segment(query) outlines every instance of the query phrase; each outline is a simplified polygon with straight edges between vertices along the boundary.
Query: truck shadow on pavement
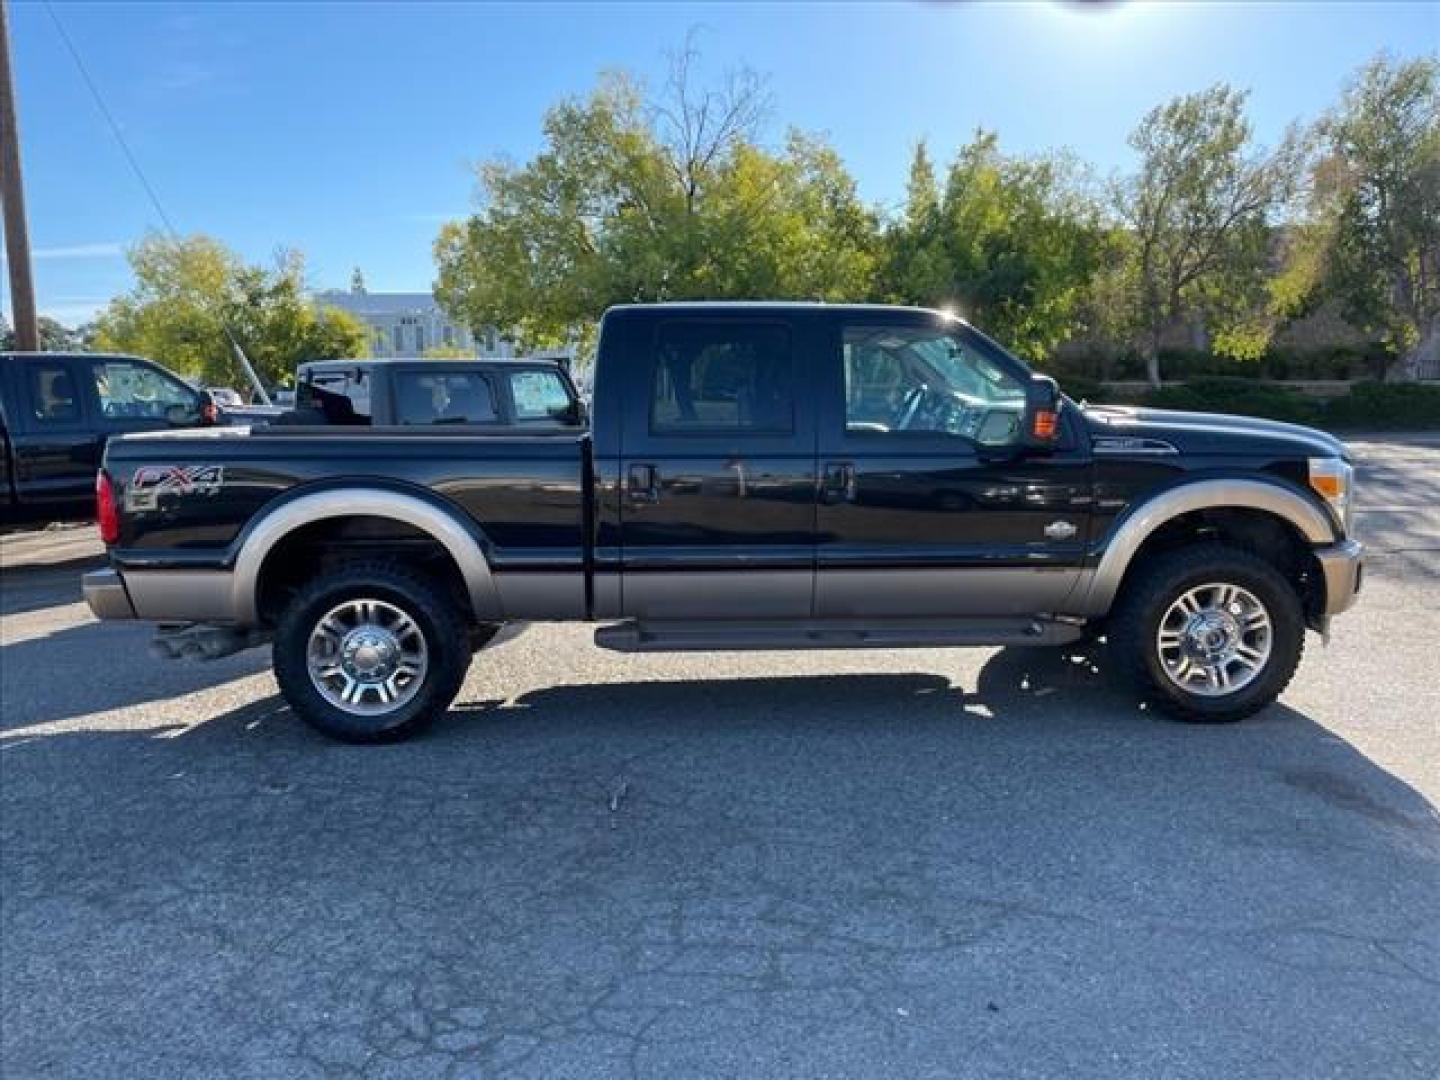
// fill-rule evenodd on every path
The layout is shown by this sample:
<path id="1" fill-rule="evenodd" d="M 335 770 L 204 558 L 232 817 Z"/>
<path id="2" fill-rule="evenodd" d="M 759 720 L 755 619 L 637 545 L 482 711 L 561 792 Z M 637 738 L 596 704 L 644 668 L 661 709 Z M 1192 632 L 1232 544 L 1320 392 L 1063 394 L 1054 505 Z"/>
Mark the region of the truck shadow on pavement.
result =
<path id="1" fill-rule="evenodd" d="M 0 711 L 0 732 L 61 721 L 94 713 L 118 710 L 204 691 L 237 678 L 269 670 L 268 649 L 255 649 L 210 663 L 158 661 L 147 654 L 154 628 L 140 623 L 103 624 L 92 620 L 24 637 L 14 630 L 0 644 L 0 687 L 5 705 Z M 273 683 L 266 684 L 264 694 L 273 693 Z"/>

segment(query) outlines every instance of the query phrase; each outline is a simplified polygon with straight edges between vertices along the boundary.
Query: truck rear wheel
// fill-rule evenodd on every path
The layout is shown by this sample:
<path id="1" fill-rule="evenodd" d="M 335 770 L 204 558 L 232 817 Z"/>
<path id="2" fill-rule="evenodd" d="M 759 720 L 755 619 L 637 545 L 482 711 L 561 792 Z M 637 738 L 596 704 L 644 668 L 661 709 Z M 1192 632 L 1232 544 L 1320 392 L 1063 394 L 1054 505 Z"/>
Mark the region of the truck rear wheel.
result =
<path id="1" fill-rule="evenodd" d="M 1243 719 L 1273 702 L 1289 683 L 1303 654 L 1305 626 L 1300 600 L 1293 586 L 1273 566 L 1249 552 L 1217 543 L 1172 550 L 1138 568 L 1136 578 L 1128 583 L 1108 622 L 1109 652 L 1144 692 L 1182 719 L 1197 722 L 1225 722 Z"/>
<path id="2" fill-rule="evenodd" d="M 350 564 L 313 580 L 292 599 L 280 617 L 274 640 L 273 665 L 283 697 L 300 717 L 324 734 L 347 742 L 368 743 L 398 740 L 419 730 L 448 708 L 462 685 L 471 656 L 468 627 L 452 600 L 429 578 L 389 563 Z"/>

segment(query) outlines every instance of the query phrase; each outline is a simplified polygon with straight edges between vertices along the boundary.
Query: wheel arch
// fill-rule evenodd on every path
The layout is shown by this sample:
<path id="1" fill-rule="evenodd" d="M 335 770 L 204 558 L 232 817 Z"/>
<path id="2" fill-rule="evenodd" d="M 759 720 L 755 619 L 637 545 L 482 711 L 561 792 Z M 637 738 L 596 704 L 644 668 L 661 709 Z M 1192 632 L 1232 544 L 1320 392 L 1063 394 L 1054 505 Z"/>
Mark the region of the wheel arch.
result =
<path id="1" fill-rule="evenodd" d="M 270 558 L 285 540 L 308 526 L 351 518 L 381 518 L 420 531 L 444 549 L 463 580 L 472 615 L 477 620 L 497 620 L 501 615 L 499 596 L 487 556 L 483 536 L 460 519 L 455 512 L 417 495 L 378 486 L 342 486 L 313 491 L 285 500 L 259 517 L 247 530 L 236 555 L 231 578 L 232 606 L 237 624 L 254 625 L 260 621 L 260 586 Z"/>
<path id="2" fill-rule="evenodd" d="M 1308 563 L 1315 560 L 1311 548 L 1339 540 L 1325 512 L 1299 492 L 1269 481 L 1249 479 L 1213 479 L 1190 482 L 1167 490 L 1137 505 L 1113 527 L 1079 606 L 1081 615 L 1102 616 L 1109 610 L 1129 574 L 1151 544 L 1181 523 L 1206 521 L 1207 516 L 1237 520 L 1248 519 L 1277 526 L 1294 551 L 1304 550 L 1303 571 L 1311 571 Z"/>

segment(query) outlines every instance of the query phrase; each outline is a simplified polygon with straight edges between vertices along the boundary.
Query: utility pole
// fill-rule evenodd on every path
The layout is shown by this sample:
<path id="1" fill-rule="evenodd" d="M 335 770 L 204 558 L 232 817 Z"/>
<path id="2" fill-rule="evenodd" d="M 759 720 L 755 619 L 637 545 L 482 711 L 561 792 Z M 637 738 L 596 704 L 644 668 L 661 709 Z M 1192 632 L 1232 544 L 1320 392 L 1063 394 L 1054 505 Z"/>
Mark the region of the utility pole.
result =
<path id="1" fill-rule="evenodd" d="M 0 200 L 3 204 L 3 219 L 8 262 L 16 350 L 21 351 L 39 351 L 39 336 L 34 287 L 32 276 L 27 222 L 24 205 L 17 116 L 10 56 L 7 0 L 0 0 Z"/>

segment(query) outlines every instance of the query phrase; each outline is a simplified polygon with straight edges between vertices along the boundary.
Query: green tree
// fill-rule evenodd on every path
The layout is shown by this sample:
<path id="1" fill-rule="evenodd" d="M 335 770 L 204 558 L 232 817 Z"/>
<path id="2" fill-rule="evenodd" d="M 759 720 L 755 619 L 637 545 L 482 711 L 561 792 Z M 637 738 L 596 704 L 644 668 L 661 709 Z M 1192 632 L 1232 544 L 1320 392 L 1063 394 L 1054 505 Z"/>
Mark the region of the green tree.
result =
<path id="1" fill-rule="evenodd" d="M 1117 207 L 1128 234 L 1126 271 L 1116 293 L 1129 301 L 1124 319 L 1137 335 L 1151 385 L 1160 386 L 1159 350 L 1165 331 L 1186 316 L 1199 316 L 1213 332 L 1217 350 L 1253 354 L 1266 335 L 1258 313 L 1264 311 L 1273 219 L 1285 205 L 1301 147 L 1292 135 L 1273 155 L 1260 152 L 1251 146 L 1251 127 L 1244 115 L 1246 94 L 1221 84 L 1199 93 L 1179 97 L 1151 111 L 1130 136 L 1130 145 L 1141 156 L 1139 174 L 1117 186 Z"/>
<path id="2" fill-rule="evenodd" d="M 1075 162 L 1062 156 L 1012 157 L 1000 153 L 996 134 L 982 131 L 956 155 L 941 189 L 925 144 L 918 144 L 911 165 L 904 209 L 885 235 L 885 255 L 876 289 L 883 299 L 930 305 L 952 305 L 1021 354 L 1039 361 L 1077 330 L 1086 284 L 1095 270 L 1100 233 L 1098 209 Z"/>
<path id="3" fill-rule="evenodd" d="M 270 385 L 287 384 L 302 361 L 364 355 L 368 352 L 368 337 L 362 324 L 345 311 L 312 304 L 305 295 L 303 258 L 296 252 L 280 251 L 273 267 L 251 266 L 213 238 L 197 235 L 178 240 L 152 233 L 127 253 L 137 284 L 127 293 L 112 300 L 96 321 L 96 348 L 144 354 L 205 383 L 244 385 L 245 379 L 226 332 L 240 344 L 263 381 Z"/>
<path id="4" fill-rule="evenodd" d="M 838 155 L 822 141 L 793 132 L 778 153 L 762 148 L 756 138 L 768 104 L 761 82 L 749 73 L 733 74 L 719 89 L 697 90 L 693 80 L 694 50 L 687 47 L 674 61 L 664 92 L 653 98 L 627 76 L 608 75 L 586 101 L 565 101 L 546 114 L 542 151 L 522 167 L 492 160 L 480 167 L 482 210 L 468 219 L 444 225 L 436 242 L 437 297 L 446 310 L 476 331 L 499 326 L 527 348 L 586 343 L 574 339 L 611 303 L 675 299 L 780 297 L 848 300 L 870 291 L 877 225 L 874 213 L 862 205 Z"/>
<path id="5" fill-rule="evenodd" d="M 1434 55 L 1403 62 L 1382 54 L 1363 66 L 1349 82 L 1339 103 L 1314 127 L 1319 150 L 1310 178 L 1307 216 L 1295 227 L 1284 271 L 1276 281 L 1277 303 L 1292 311 L 1328 297 L 1336 299 L 1346 320 L 1382 341 L 1401 360 L 1400 375 L 1414 378 L 1424 357 L 1440 351 L 1440 62 Z"/>
<path id="6" fill-rule="evenodd" d="M 39 351 L 54 352 L 81 351 L 85 349 L 85 327 L 73 330 L 66 327 L 57 320 L 47 316 L 38 316 Z M 4 318 L 0 316 L 0 350 L 8 351 L 15 349 L 15 338 L 13 330 Z"/>

